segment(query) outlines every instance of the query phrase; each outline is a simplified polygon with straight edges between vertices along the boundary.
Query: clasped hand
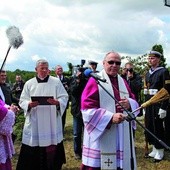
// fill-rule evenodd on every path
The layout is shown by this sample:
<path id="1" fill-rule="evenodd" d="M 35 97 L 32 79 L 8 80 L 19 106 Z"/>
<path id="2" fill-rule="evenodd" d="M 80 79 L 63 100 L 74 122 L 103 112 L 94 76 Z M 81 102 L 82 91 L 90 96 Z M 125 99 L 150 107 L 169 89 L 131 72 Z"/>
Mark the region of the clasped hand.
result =
<path id="1" fill-rule="evenodd" d="M 10 106 L 9 105 L 9 109 L 15 113 L 16 114 L 20 111 L 19 107 L 13 104 Z"/>
<path id="2" fill-rule="evenodd" d="M 122 113 L 115 113 L 114 115 L 113 113 L 112 122 L 113 123 L 117 124 L 123 122 L 125 119 L 126 117 L 127 116 Z"/>
<path id="3" fill-rule="evenodd" d="M 46 102 L 48 102 L 52 105 L 60 106 L 59 105 L 59 101 L 56 99 L 50 98 L 46 100 L 48 101 Z"/>
<path id="4" fill-rule="evenodd" d="M 126 115 L 122 113 L 115 113 L 112 118 L 112 123 L 119 124 L 117 123 L 121 123 L 125 120 L 129 122 L 133 120 L 135 120 L 135 115 L 134 117 L 133 113 L 128 113 L 130 114 Z"/>
<path id="5" fill-rule="evenodd" d="M 121 109 L 119 110 L 124 111 L 125 108 L 126 110 L 130 109 L 130 105 L 128 99 L 126 98 L 122 99 L 119 101 L 120 102 L 116 104 L 117 109 Z"/>

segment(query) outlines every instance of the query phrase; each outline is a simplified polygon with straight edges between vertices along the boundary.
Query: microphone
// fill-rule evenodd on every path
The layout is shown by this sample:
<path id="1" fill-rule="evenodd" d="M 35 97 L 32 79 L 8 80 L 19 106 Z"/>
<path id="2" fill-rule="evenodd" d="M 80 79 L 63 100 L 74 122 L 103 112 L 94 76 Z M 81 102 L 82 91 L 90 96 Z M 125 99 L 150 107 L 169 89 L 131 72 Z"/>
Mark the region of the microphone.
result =
<path id="1" fill-rule="evenodd" d="M 98 80 L 102 82 L 106 82 L 106 79 L 103 78 L 95 73 L 92 73 L 94 72 L 90 69 L 86 69 L 84 72 L 84 75 L 87 77 L 92 77 L 96 80 Z"/>
<path id="2" fill-rule="evenodd" d="M 20 29 L 14 26 L 10 26 L 6 31 L 6 34 L 9 40 L 9 42 L 10 46 L 16 49 L 20 47 L 19 46 L 23 44 L 23 39 L 22 35 L 19 30 Z"/>
<path id="3" fill-rule="evenodd" d="M 9 40 L 9 46 L 5 57 L 3 62 L 1 66 L 1 70 L 2 70 L 6 62 L 7 57 L 11 48 L 12 47 L 16 49 L 20 47 L 19 46 L 23 44 L 23 39 L 22 35 L 17 27 L 13 26 L 11 26 L 6 30 L 6 34 Z"/>

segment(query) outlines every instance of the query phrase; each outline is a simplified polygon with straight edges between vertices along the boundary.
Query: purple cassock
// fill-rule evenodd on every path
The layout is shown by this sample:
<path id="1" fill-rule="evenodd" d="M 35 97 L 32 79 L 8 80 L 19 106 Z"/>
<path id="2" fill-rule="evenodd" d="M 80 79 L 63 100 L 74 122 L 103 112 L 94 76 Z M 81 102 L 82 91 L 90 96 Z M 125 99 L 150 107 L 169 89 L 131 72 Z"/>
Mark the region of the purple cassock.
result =
<path id="1" fill-rule="evenodd" d="M 84 124 L 85 124 L 83 145 L 82 162 L 81 170 L 87 169 L 91 170 L 100 169 L 117 169 L 117 168 L 129 170 L 131 169 L 131 163 L 130 159 L 131 155 L 130 149 L 132 149 L 134 160 L 134 170 L 136 169 L 136 159 L 135 154 L 133 137 L 133 133 L 129 131 L 129 122 L 125 121 L 119 124 L 112 124 L 112 118 L 115 112 L 122 112 L 127 115 L 126 111 L 122 111 L 122 109 L 118 109 L 115 100 L 113 100 L 93 78 L 90 78 L 82 94 L 81 107 L 83 118 Z M 119 102 L 121 99 L 126 97 L 129 101 L 132 111 L 139 107 L 138 103 L 136 102 L 135 98 L 130 89 L 128 85 L 119 75 L 115 77 L 109 77 L 104 70 L 99 74 L 108 81 L 106 83 L 100 82 L 110 94 L 114 96 Z M 130 136 L 132 136 L 132 144 L 130 147 Z"/>
<path id="2" fill-rule="evenodd" d="M 13 127 L 12 129 L 15 119 L 15 115 L 12 111 L 7 109 L 7 105 L 1 100 L 0 101 L 0 170 L 12 170 L 11 159 L 14 153 L 14 148 L 11 133 L 12 135 Z"/>

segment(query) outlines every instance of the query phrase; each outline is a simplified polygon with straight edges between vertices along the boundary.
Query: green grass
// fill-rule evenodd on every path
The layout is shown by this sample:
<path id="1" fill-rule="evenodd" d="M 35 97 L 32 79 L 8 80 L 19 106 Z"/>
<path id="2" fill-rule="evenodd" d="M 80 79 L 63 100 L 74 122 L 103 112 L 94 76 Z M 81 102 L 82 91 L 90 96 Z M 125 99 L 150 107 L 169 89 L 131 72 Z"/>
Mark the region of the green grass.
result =
<path id="1" fill-rule="evenodd" d="M 166 150 L 164 160 L 158 163 L 153 163 L 152 161 L 154 160 L 144 158 L 144 146 L 145 146 L 143 129 L 138 125 L 137 124 L 136 137 L 135 143 L 136 147 L 137 165 L 137 170 L 169 170 L 170 168 L 170 152 L 167 152 Z M 70 113 L 70 111 L 68 111 L 67 116 L 65 132 L 65 139 L 64 143 L 66 155 L 67 163 L 63 165 L 63 170 L 77 170 L 80 168 L 81 162 L 82 161 L 76 160 L 74 158 L 73 144 L 72 125 L 72 116 Z M 19 118 L 15 126 L 15 131 L 19 134 L 18 139 L 15 143 L 16 154 L 14 155 L 13 160 L 13 170 L 15 170 L 16 165 L 19 153 L 20 145 L 20 139 L 21 131 L 23 123 L 23 118 Z M 143 121 L 141 118 L 140 122 L 143 123 Z"/>

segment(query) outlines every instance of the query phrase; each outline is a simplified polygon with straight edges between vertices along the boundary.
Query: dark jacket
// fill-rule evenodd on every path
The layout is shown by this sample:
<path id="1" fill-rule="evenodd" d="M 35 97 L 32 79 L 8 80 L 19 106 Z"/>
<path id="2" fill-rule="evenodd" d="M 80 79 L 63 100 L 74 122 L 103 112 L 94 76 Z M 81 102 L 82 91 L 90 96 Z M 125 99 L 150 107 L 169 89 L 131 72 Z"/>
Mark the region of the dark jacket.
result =
<path id="1" fill-rule="evenodd" d="M 132 78 L 128 80 L 127 81 L 133 94 L 134 94 L 137 101 L 140 102 L 140 97 L 143 83 L 142 82 L 142 78 L 138 73 L 134 72 L 133 74 L 133 78 Z"/>
<path id="2" fill-rule="evenodd" d="M 12 92 L 17 99 L 19 100 L 21 94 L 25 83 L 22 79 L 21 81 L 14 83 L 12 90 Z"/>
<path id="3" fill-rule="evenodd" d="M 18 100 L 14 97 L 13 98 L 12 92 L 9 85 L 6 83 L 0 85 L 5 98 L 5 102 L 6 104 L 10 105 L 13 104 L 11 103 L 18 104 Z"/>
<path id="4" fill-rule="evenodd" d="M 88 80 L 89 79 L 87 79 L 84 77 L 80 77 L 80 83 L 78 83 L 76 79 L 78 79 L 78 77 L 74 77 L 71 82 L 70 86 L 71 102 L 71 114 L 74 116 L 78 117 L 82 117 L 81 110 L 80 111 L 81 105 L 81 96 L 84 89 Z"/>

